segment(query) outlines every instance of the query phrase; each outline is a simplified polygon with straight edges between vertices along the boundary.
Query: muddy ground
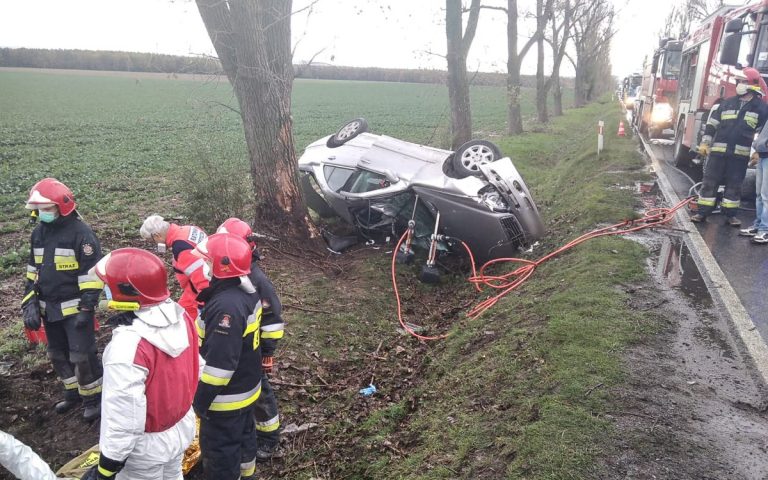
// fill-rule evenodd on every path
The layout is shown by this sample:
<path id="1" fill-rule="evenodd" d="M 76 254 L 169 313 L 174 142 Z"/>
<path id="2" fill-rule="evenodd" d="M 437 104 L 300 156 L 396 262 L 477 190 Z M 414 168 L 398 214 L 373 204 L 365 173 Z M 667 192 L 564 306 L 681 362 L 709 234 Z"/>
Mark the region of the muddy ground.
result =
<path id="1" fill-rule="evenodd" d="M 639 238 L 653 254 L 649 262 L 649 280 L 646 284 L 621 287 L 632 295 L 629 307 L 654 313 L 660 329 L 626 353 L 627 383 L 611 392 L 616 406 L 609 414 L 618 432 L 616 444 L 605 452 L 595 476 L 604 479 L 760 479 L 768 477 L 766 393 L 752 377 L 750 365 L 730 332 L 728 324 L 715 310 L 689 255 L 673 232 L 643 234 Z M 333 423 L 352 425 L 365 420 L 372 411 L 403 399 L 419 380 L 425 346 L 405 349 L 398 345 L 381 345 L 361 354 L 350 348 L 332 361 L 301 348 L 301 339 L 291 335 L 280 357 L 274 383 L 280 404 L 292 406 L 282 418 L 283 427 L 306 430 L 284 435 L 280 458 L 259 468 L 260 478 L 275 478 L 303 473 L 319 478 L 334 478 L 335 465 L 355 459 L 354 439 L 328 432 L 324 427 Z M 0 358 L 0 427 L 21 439 L 56 467 L 98 442 L 98 424 L 84 424 L 79 410 L 60 417 L 51 410 L 59 395 L 59 384 L 47 362 L 28 367 L 26 359 Z M 299 258 L 267 249 L 266 271 L 274 278 L 286 305 L 286 315 L 300 311 L 327 312 L 353 301 L 354 292 L 346 288 L 342 278 L 356 278 L 356 288 L 367 288 L 363 266 L 387 255 L 386 249 L 363 248 L 338 260 L 318 261 L 309 269 Z M 319 277 L 328 282 L 329 296 L 322 302 L 307 305 L 293 295 L 296 277 L 310 281 Z M 12 279 L 0 282 L 0 323 L 19 321 L 14 307 L 22 282 Z M 374 373 L 377 379 L 391 378 L 390 395 L 367 399 L 359 398 L 360 378 L 369 378 Z M 405 309 L 426 308 L 441 314 L 440 296 L 455 292 L 440 291 L 432 298 L 414 297 L 406 301 Z M 385 442 L 375 447 L 399 457 L 409 453 Z M 109 338 L 108 328 L 99 333 L 102 350 Z M 309 459 L 302 455 L 309 450 L 323 453 Z M 0 479 L 12 478 L 5 472 L 0 472 Z M 198 470 L 190 478 L 202 478 Z"/>

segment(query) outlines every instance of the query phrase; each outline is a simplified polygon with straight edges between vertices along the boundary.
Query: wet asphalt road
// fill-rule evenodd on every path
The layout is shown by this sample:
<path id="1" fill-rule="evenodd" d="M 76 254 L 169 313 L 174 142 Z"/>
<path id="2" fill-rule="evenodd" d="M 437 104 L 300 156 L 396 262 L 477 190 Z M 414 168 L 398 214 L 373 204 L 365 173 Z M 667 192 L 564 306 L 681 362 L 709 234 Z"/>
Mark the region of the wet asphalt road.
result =
<path id="1" fill-rule="evenodd" d="M 757 245 L 750 242 L 748 237 L 738 237 L 738 229 L 725 225 L 723 215 L 715 214 L 707 218 L 707 223 L 695 225 L 747 311 L 764 340 L 768 343 L 768 245 Z M 662 141 L 652 141 L 651 147 L 679 197 L 686 198 L 693 181 L 701 181 L 701 169 L 697 168 L 681 171 L 674 166 L 672 142 Z M 738 216 L 745 227 L 754 221 L 754 201 L 742 201 L 742 208 Z"/>

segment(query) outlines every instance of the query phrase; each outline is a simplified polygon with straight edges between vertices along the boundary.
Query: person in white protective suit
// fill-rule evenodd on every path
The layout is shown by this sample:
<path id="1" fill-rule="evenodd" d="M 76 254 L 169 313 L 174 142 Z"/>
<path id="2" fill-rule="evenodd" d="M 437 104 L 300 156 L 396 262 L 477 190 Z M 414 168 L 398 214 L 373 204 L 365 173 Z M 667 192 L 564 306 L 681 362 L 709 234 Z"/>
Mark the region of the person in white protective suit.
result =
<path id="1" fill-rule="evenodd" d="M 194 322 L 183 308 L 169 298 L 166 269 L 162 261 L 150 252 L 133 248 L 123 248 L 112 252 L 99 261 L 93 271 L 104 283 L 110 309 L 120 311 L 108 321 L 116 326 L 111 340 L 103 354 L 104 373 L 99 447 L 100 453 L 99 464 L 89 471 L 82 479 L 151 480 L 182 480 L 182 456 L 194 438 L 195 416 L 191 407 L 197 385 L 199 372 L 198 345 Z"/>

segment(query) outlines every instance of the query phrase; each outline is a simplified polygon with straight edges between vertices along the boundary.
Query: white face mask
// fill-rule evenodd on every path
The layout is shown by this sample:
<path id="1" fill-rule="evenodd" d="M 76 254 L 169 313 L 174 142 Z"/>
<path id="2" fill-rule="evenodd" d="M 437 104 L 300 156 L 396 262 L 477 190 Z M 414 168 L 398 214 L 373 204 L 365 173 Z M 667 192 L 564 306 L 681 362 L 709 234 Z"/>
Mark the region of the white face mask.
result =
<path id="1" fill-rule="evenodd" d="M 747 92 L 747 85 L 744 83 L 738 83 L 736 87 L 736 94 L 740 96 L 746 94 Z"/>
<path id="2" fill-rule="evenodd" d="M 166 251 L 166 244 L 164 243 L 157 243 L 156 251 L 160 254 L 164 254 Z"/>

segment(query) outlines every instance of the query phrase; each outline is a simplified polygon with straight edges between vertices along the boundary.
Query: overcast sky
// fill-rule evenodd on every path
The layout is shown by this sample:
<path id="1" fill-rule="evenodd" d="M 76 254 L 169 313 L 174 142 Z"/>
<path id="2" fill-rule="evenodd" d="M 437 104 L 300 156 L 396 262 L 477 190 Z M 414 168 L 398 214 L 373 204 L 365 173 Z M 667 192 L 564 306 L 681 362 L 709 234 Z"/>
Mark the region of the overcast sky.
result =
<path id="1" fill-rule="evenodd" d="M 193 0 L 0 0 L 0 46 L 45 48 L 115 50 L 178 54 L 215 54 Z M 308 59 L 321 50 L 315 61 L 339 65 L 445 69 L 445 59 L 438 55 L 445 53 L 444 0 L 319 0 L 312 9 L 293 16 L 293 33 L 297 62 Z M 619 13 L 612 51 L 614 74 L 621 76 L 641 69 L 643 57 L 653 51 L 665 16 L 673 0 L 613 0 Z M 506 20 L 503 12 L 483 10 L 476 38 L 470 53 L 469 68 L 502 72 L 506 70 Z M 525 74 L 535 72 L 535 55 L 530 55 L 524 67 Z M 520 0 L 521 10 L 529 10 L 533 4 L 533 0 Z M 310 0 L 294 0 L 294 11 L 307 5 Z M 485 4 L 507 4 L 502 0 L 484 0 Z"/>

